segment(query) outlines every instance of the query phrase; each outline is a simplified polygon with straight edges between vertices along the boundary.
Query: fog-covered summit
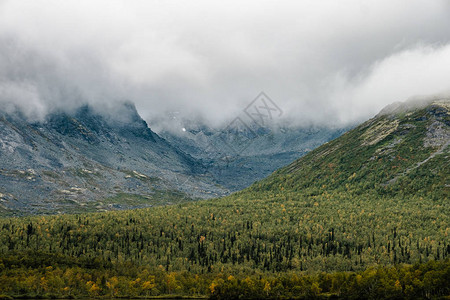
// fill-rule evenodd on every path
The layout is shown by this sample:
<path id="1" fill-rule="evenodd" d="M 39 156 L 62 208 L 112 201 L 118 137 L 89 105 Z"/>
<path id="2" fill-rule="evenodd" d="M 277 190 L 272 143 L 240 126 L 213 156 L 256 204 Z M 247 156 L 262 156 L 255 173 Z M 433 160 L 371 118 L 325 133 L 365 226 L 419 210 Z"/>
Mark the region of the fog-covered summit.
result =
<path id="1" fill-rule="evenodd" d="M 138 195 L 142 198 L 139 205 L 151 205 L 170 202 L 171 197 L 167 193 L 180 193 L 179 199 L 186 197 L 208 197 L 222 195 L 225 191 L 209 178 L 203 165 L 196 159 L 174 147 L 151 130 L 130 103 L 125 103 L 116 107 L 114 113 L 107 111 L 101 112 L 97 109 L 86 104 L 71 112 L 54 112 L 49 114 L 41 121 L 30 122 L 20 111 L 10 113 L 0 112 L 0 180 L 1 208 L 6 211 L 29 212 L 59 212 L 108 209 L 133 206 L 132 202 L 115 200 L 111 203 L 105 203 L 106 199 L 120 195 Z"/>

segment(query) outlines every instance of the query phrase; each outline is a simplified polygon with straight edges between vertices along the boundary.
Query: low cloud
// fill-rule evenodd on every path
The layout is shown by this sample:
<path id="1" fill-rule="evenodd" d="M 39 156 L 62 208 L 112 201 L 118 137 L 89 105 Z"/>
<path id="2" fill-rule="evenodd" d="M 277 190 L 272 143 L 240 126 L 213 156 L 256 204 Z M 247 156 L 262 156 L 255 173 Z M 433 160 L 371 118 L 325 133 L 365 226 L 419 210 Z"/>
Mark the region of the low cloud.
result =
<path id="1" fill-rule="evenodd" d="M 417 95 L 443 93 L 450 91 L 450 6 L 447 1 L 404 0 L 400 1 L 324 1 L 290 1 L 281 3 L 274 1 L 197 1 L 189 5 L 182 1 L 106 1 L 0 1 L 0 101 L 3 108 L 10 109 L 13 104 L 21 107 L 30 117 L 40 118 L 53 109 L 72 109 L 85 102 L 101 107 L 125 100 L 134 101 L 140 113 L 151 125 L 156 116 L 177 110 L 180 116 L 198 116 L 216 125 L 238 114 L 263 90 L 284 110 L 284 117 L 301 124 L 340 125 L 361 121 L 375 114 L 385 105 Z"/>

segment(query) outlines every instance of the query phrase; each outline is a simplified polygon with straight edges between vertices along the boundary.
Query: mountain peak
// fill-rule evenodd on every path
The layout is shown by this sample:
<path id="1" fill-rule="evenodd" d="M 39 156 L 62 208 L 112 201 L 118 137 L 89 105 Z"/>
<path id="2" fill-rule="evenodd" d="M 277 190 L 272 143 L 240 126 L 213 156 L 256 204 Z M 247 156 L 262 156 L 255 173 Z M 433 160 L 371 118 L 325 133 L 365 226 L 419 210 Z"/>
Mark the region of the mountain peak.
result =
<path id="1" fill-rule="evenodd" d="M 205 172 L 201 163 L 172 146 L 150 129 L 131 103 L 126 102 L 122 104 L 107 107 L 101 112 L 97 106 L 84 105 L 70 112 L 59 111 L 48 114 L 45 120 L 31 122 L 18 112 L 13 114 L 2 113 L 0 124 L 0 194 L 8 195 L 8 201 L 3 201 L 0 206 L 0 212 L 23 213 L 66 212 L 71 210 L 86 211 L 111 208 L 107 205 L 96 204 L 99 208 L 92 207 L 94 203 L 121 193 L 139 195 L 143 205 L 152 205 L 161 201 L 169 201 L 168 193 L 180 193 L 179 199 L 187 198 L 183 191 L 189 192 L 193 197 L 209 197 L 225 192 L 211 180 L 200 178 Z M 182 178 L 190 178 L 182 187 L 178 181 Z M 155 199 L 156 195 L 166 195 L 163 200 Z M 126 203 L 122 203 L 122 208 L 131 207 Z M 52 198 L 52 205 L 48 205 L 47 200 Z"/>
<path id="2" fill-rule="evenodd" d="M 111 139 L 115 137 L 110 133 L 118 130 L 123 134 L 130 134 L 155 142 L 158 136 L 148 128 L 147 124 L 138 113 L 133 103 L 129 102 L 123 102 L 108 106 L 103 110 L 96 106 L 85 104 L 70 112 L 58 111 L 53 112 L 47 115 L 44 122 L 36 122 L 37 125 L 41 124 L 52 128 L 61 134 L 74 137 L 76 136 L 81 137 L 91 142 L 98 142 L 99 134 Z"/>
<path id="3" fill-rule="evenodd" d="M 424 108 L 428 106 L 440 106 L 448 110 L 450 109 L 450 97 L 436 96 L 431 97 L 415 97 L 403 102 L 395 102 L 383 108 L 376 117 L 387 115 L 393 115 L 407 113 L 416 110 Z"/>

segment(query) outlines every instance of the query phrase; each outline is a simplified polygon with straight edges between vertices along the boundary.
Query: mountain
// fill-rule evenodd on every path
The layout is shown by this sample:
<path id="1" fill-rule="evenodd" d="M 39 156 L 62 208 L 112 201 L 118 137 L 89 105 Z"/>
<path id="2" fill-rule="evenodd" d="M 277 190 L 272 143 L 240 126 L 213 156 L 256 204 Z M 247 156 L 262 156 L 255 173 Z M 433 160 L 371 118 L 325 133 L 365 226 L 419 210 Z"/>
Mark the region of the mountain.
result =
<path id="1" fill-rule="evenodd" d="M 288 164 L 317 147 L 337 137 L 350 128 L 333 128 L 322 126 L 295 126 L 287 122 L 262 126 L 242 118 L 236 119 L 226 126 L 212 127 L 201 121 L 178 118 L 175 114 L 170 114 L 167 120 L 155 120 L 155 124 L 162 123 L 168 124 L 157 133 L 175 146 L 184 151 L 193 157 L 200 160 L 217 182 L 230 191 L 236 191 L 246 188 L 256 181 L 266 177 L 276 170 Z"/>
<path id="2" fill-rule="evenodd" d="M 101 296 L 134 297 L 156 295 L 208 296 L 218 299 L 254 298 L 319 299 L 427 299 L 443 297 L 450 293 L 450 241 L 449 179 L 450 99 L 431 99 L 424 101 L 398 103 L 386 108 L 373 118 L 334 140 L 323 145 L 244 190 L 222 198 L 140 209 L 90 214 L 0 219 L 0 277 L 0 291 L 7 295 L 47 295 L 88 297 Z"/>
<path id="3" fill-rule="evenodd" d="M 287 124 L 268 127 L 253 125 L 234 124 L 222 129 L 213 128 L 200 121 L 170 119 L 165 128 L 182 127 L 185 131 L 162 130 L 157 135 L 140 116 L 132 103 L 126 102 L 104 110 L 87 105 L 70 112 L 57 111 L 49 114 L 42 120 L 32 122 L 18 110 L 8 113 L 0 111 L 0 215 L 20 214 L 61 213 L 137 208 L 161 204 L 175 203 L 190 199 L 219 197 L 247 187 L 323 143 L 341 134 L 345 129 L 314 128 L 295 128 Z M 158 120 L 152 120 L 153 124 L 158 125 Z"/>
<path id="4" fill-rule="evenodd" d="M 139 207 L 178 202 L 186 198 L 209 197 L 221 195 L 226 192 L 208 177 L 206 170 L 200 162 L 171 145 L 152 131 L 138 114 L 132 103 L 122 103 L 113 112 L 100 112 L 92 107 L 86 105 L 73 112 L 55 112 L 48 115 L 44 120 L 31 122 L 18 111 L 11 113 L 0 113 L 0 209 L 3 214 L 20 213 L 57 213 Z"/>
<path id="5" fill-rule="evenodd" d="M 338 138 L 314 150 L 306 156 L 277 171 L 271 176 L 254 186 L 251 190 L 260 189 L 279 190 L 280 183 L 285 190 L 301 191 L 307 195 L 313 196 L 332 191 L 344 192 L 354 196 L 367 193 L 390 196 L 420 196 L 440 200 L 449 197 L 450 179 L 449 144 L 450 140 L 450 101 L 446 99 L 427 99 L 392 104 L 381 111 L 378 115 Z"/>

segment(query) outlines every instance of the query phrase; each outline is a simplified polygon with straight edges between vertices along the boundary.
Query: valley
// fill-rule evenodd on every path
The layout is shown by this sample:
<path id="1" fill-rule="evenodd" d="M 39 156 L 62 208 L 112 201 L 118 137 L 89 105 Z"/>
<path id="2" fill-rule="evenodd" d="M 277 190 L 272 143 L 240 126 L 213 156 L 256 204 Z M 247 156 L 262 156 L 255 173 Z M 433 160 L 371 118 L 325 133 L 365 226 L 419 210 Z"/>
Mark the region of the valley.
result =
<path id="1" fill-rule="evenodd" d="M 105 297 L 174 295 L 197 296 L 228 299 L 243 295 L 247 298 L 326 298 L 335 297 L 352 298 L 385 297 L 428 298 L 448 295 L 450 264 L 449 148 L 450 130 L 449 99 L 434 99 L 412 103 L 399 103 L 382 111 L 376 116 L 243 190 L 221 198 L 141 209 L 100 213 L 0 219 L 0 246 L 2 273 L 1 289 L 7 294 Z"/>

